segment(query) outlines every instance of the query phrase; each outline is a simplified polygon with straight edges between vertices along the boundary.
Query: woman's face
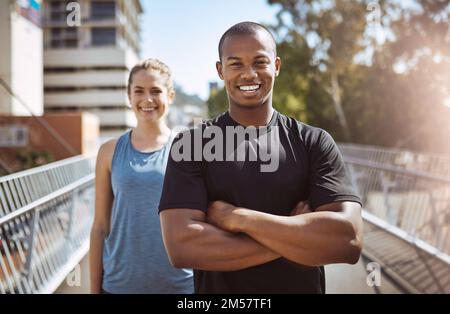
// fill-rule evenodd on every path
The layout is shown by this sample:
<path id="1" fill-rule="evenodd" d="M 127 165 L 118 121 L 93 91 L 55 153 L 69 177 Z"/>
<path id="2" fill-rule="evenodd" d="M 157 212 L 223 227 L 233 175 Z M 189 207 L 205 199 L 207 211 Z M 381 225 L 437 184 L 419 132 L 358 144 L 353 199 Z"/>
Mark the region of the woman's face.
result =
<path id="1" fill-rule="evenodd" d="M 155 122 L 164 117 L 168 109 L 168 105 L 172 103 L 174 97 L 174 93 L 169 91 L 167 87 L 167 77 L 156 70 L 148 70 L 142 69 L 133 75 L 130 91 L 129 99 L 133 110 L 138 121 L 144 123 Z"/>

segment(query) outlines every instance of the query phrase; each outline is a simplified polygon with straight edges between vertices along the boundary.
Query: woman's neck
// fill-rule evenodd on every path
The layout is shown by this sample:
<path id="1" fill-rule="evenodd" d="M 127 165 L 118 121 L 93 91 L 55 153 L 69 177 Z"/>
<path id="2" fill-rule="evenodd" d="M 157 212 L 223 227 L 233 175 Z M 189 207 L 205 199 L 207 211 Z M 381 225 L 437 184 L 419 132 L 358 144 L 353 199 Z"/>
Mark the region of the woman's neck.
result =
<path id="1" fill-rule="evenodd" d="M 139 140 L 140 142 L 144 142 L 153 143 L 158 140 L 158 138 L 169 136 L 170 130 L 164 121 L 159 121 L 154 123 L 138 123 L 137 127 L 133 131 L 135 138 Z"/>

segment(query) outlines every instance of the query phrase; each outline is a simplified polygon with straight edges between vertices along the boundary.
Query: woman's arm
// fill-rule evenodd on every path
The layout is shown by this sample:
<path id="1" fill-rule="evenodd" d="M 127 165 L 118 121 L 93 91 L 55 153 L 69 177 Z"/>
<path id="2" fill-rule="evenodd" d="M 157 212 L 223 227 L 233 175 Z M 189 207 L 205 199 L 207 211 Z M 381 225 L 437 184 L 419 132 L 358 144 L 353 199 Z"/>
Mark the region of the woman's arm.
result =
<path id="1" fill-rule="evenodd" d="M 90 254 L 89 252 L 91 293 L 101 293 L 103 270 L 103 262 L 102 258 L 104 241 L 110 231 L 110 224 L 113 196 L 111 185 L 111 162 L 113 153 L 115 148 L 116 140 L 111 140 L 100 147 L 97 158 L 96 167 L 95 190 L 95 214 L 90 236 Z"/>

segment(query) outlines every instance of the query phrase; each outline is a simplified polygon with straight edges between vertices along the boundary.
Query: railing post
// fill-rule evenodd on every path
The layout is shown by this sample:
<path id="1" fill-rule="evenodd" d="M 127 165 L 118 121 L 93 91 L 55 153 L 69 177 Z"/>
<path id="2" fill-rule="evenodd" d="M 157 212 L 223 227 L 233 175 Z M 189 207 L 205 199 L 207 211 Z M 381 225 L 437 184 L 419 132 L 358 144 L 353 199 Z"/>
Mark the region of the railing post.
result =
<path id="1" fill-rule="evenodd" d="M 390 190 L 391 188 L 396 186 L 395 182 L 393 182 L 383 173 L 379 174 L 382 187 L 383 197 L 384 201 L 384 205 L 386 209 L 386 218 L 389 223 L 395 226 L 397 225 L 398 219 L 393 207 L 390 205 L 389 198 Z"/>
<path id="2" fill-rule="evenodd" d="M 72 240 L 74 217 L 75 210 L 77 198 L 78 189 L 74 189 L 71 194 L 71 198 L 70 196 L 71 201 L 68 207 L 68 224 L 67 229 L 65 234 L 65 238 L 71 246 L 72 244 Z"/>
<path id="3" fill-rule="evenodd" d="M 35 244 L 36 239 L 39 226 L 39 217 L 40 213 L 38 209 L 34 209 L 34 210 L 30 224 L 30 233 L 26 240 L 28 247 L 28 252 L 25 263 L 23 271 L 24 276 L 28 284 L 32 291 L 35 290 L 34 284 L 32 278 L 32 263 Z"/>

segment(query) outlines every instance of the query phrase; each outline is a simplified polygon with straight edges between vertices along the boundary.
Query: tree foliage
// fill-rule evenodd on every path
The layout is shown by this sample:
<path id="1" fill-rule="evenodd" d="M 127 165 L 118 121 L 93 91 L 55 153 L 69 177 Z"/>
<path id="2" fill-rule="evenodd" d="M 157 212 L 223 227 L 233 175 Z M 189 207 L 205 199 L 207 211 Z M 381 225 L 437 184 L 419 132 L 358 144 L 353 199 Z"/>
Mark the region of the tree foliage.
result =
<path id="1" fill-rule="evenodd" d="M 321 1 L 303 0 L 268 0 L 268 3 L 278 7 L 277 24 L 271 27 L 278 40 L 278 54 L 282 60 L 282 70 L 275 83 L 274 106 L 282 112 L 304 122 L 327 129 L 339 141 L 343 141 L 424 151 L 450 153 L 450 146 L 447 142 L 450 135 L 450 107 L 443 104 L 450 102 L 450 2 L 446 0 L 414 0 L 407 6 L 396 0 L 377 1 L 375 8 L 379 10 L 379 24 L 374 25 L 368 4 L 374 1 L 325 0 Z M 225 91 L 221 91 L 208 102 L 222 111 L 227 108 Z M 384 41 L 376 36 L 383 34 Z"/>

